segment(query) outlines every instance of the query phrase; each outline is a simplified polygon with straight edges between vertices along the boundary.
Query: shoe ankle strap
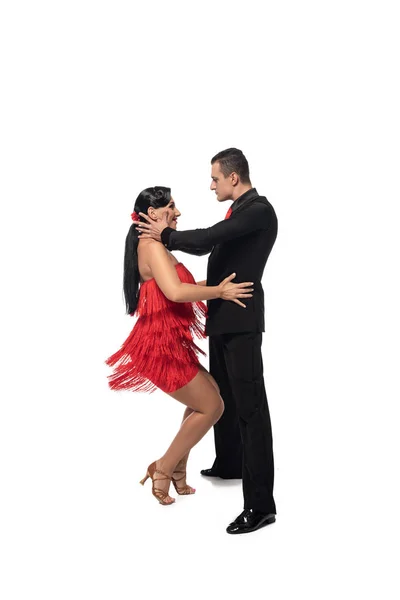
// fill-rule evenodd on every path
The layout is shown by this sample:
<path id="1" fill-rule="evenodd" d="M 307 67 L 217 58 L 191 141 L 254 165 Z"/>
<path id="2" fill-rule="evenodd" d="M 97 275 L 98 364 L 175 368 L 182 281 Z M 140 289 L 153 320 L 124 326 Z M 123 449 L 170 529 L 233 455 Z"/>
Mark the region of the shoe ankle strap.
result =
<path id="1" fill-rule="evenodd" d="M 172 477 L 168 475 L 164 472 L 158 469 L 157 469 L 153 472 L 156 473 L 163 475 L 166 479 L 167 479 L 171 480 L 172 478 Z"/>

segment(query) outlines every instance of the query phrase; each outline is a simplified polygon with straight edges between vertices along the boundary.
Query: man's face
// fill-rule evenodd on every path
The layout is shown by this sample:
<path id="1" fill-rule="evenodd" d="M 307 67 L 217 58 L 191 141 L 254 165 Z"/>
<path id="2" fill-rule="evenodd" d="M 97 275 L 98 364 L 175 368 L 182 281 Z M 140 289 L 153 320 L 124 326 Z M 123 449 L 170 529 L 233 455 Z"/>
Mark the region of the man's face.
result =
<path id="1" fill-rule="evenodd" d="M 210 187 L 210 189 L 216 193 L 217 199 L 220 203 L 226 200 L 232 199 L 232 195 L 234 188 L 232 181 L 232 174 L 225 178 L 225 177 L 221 171 L 219 163 L 217 160 L 212 166 L 211 176 L 212 180 Z"/>

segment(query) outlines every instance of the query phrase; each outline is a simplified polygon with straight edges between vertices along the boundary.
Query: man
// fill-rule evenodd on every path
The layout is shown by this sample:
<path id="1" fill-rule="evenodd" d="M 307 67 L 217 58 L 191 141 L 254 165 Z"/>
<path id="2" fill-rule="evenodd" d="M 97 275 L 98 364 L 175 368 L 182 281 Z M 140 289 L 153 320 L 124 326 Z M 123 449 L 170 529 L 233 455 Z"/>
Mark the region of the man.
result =
<path id="1" fill-rule="evenodd" d="M 205 332 L 209 337 L 210 372 L 218 383 L 225 406 L 224 414 L 214 427 L 216 458 L 212 467 L 201 471 L 205 477 L 243 478 L 244 510 L 227 528 L 227 532 L 233 534 L 251 532 L 275 521 L 276 508 L 273 496 L 274 466 L 271 424 L 263 377 L 263 365 L 261 352 L 262 336 L 264 329 L 264 296 L 261 280 L 266 263 L 277 236 L 277 218 L 272 205 L 253 188 L 250 180 L 248 163 L 241 150 L 230 148 L 219 153 L 212 158 L 211 189 L 216 192 L 218 202 L 234 201 L 224 220 L 209 228 L 184 231 L 177 231 L 169 227 L 167 219 L 163 224 L 152 221 L 145 215 L 147 223 L 138 223 L 141 235 L 162 241 L 169 250 L 179 250 L 199 255 L 209 253 L 206 285 L 218 285 L 222 279 L 235 271 L 237 281 L 254 281 L 253 297 L 247 301 L 247 307 L 243 308 L 236 303 L 223 301 L 219 299 L 209 301 Z"/>

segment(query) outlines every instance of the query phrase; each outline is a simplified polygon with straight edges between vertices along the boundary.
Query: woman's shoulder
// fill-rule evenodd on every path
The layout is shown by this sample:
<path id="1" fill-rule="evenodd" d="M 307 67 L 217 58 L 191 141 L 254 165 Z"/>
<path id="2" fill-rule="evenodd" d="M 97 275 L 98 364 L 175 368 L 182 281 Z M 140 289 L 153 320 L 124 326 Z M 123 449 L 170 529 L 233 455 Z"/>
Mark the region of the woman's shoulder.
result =
<path id="1" fill-rule="evenodd" d="M 171 259 L 174 264 L 176 264 L 179 262 L 167 248 L 161 243 L 155 240 L 151 239 L 147 239 L 145 240 L 141 240 L 138 246 L 138 255 L 144 258 L 151 257 L 156 255 L 164 257 L 167 256 Z"/>
<path id="2" fill-rule="evenodd" d="M 141 282 L 153 278 L 152 270 L 150 265 L 153 259 L 158 257 L 162 260 L 169 259 L 174 267 L 180 262 L 164 247 L 164 245 L 157 241 L 149 239 L 142 240 L 138 247 L 138 265 L 141 278 Z"/>

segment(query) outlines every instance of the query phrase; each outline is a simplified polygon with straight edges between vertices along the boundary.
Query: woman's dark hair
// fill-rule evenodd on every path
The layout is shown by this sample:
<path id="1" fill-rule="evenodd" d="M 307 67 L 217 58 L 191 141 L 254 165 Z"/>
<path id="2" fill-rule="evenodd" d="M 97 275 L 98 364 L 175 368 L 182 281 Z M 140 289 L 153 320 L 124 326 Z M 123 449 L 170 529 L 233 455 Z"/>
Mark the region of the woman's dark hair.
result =
<path id="1" fill-rule="evenodd" d="M 138 258 L 137 249 L 140 235 L 135 225 L 132 224 L 127 235 L 125 244 L 123 287 L 127 314 L 133 315 L 137 307 L 139 295 L 139 282 L 140 276 L 138 266 Z M 171 199 L 171 192 L 170 188 L 159 186 L 155 186 L 143 190 L 138 196 L 134 205 L 134 212 L 147 214 L 149 207 L 158 208 L 167 206 Z M 140 217 L 141 221 L 145 222 L 144 218 Z"/>

